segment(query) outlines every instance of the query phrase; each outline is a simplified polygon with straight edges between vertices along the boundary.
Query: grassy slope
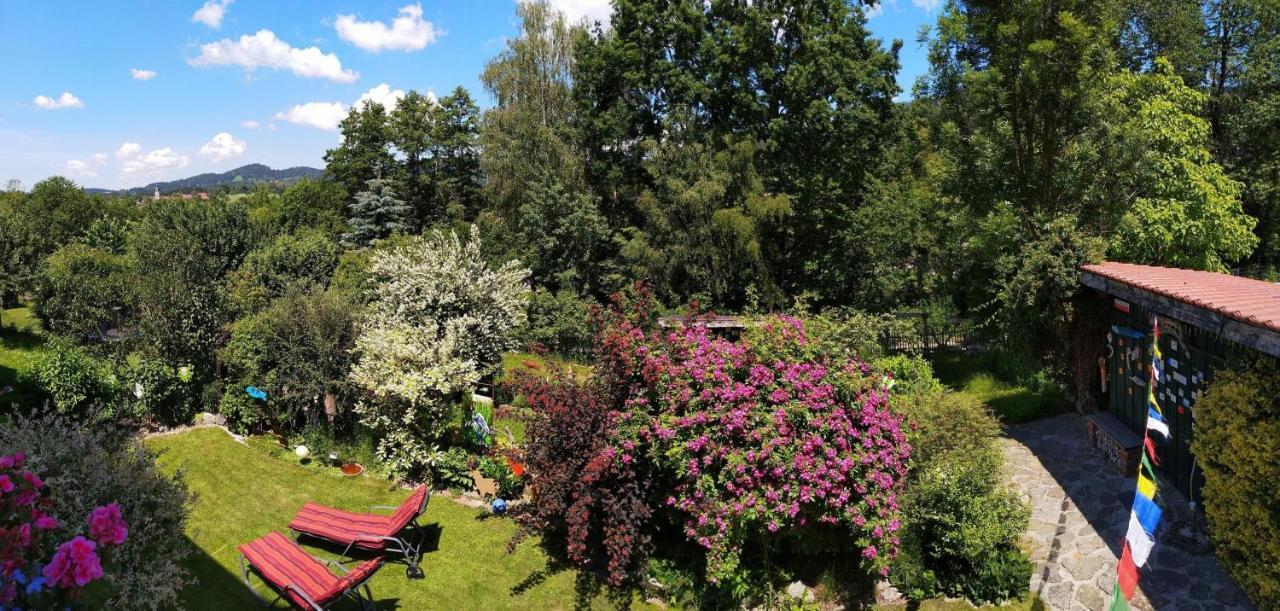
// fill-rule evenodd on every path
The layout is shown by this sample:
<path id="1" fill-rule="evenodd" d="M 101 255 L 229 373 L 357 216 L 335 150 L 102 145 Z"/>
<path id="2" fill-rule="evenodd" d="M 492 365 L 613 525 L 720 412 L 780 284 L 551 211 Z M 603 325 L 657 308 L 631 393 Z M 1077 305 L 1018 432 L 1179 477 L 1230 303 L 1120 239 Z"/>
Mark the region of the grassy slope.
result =
<path id="1" fill-rule="evenodd" d="M 1058 391 L 1037 391 L 1027 387 L 1002 381 L 993 374 L 986 355 L 967 353 L 942 353 L 931 359 L 935 374 L 939 380 L 954 390 L 968 394 L 991 407 L 1005 424 L 1011 424 L 1033 420 L 1057 413 L 1062 409 L 1064 398 Z"/>
<path id="2" fill-rule="evenodd" d="M 34 357 L 39 353 L 44 342 L 41 332 L 39 321 L 30 307 L 4 309 L 0 314 L 0 387 L 13 386 L 15 391 L 0 397 L 0 404 L 23 403 L 32 397 L 18 382 L 19 376 L 29 368 Z"/>
<path id="3" fill-rule="evenodd" d="M 185 608 L 193 609 L 247 608 L 256 602 L 240 580 L 237 545 L 275 529 L 288 534 L 286 526 L 292 515 L 307 499 L 357 511 L 373 505 L 397 505 L 409 492 L 389 489 L 386 482 L 368 478 L 345 478 L 291 464 L 234 441 L 220 429 L 200 429 L 148 440 L 149 445 L 161 452 L 159 463 L 168 473 L 181 469 L 198 500 L 188 525 L 188 535 L 201 551 L 186 563 L 199 582 L 186 591 Z M 385 566 L 370 583 L 380 608 L 568 609 L 576 606 L 575 572 L 549 570 L 548 561 L 534 539 L 522 542 L 511 555 L 504 548 L 517 528 L 508 520 L 487 518 L 487 514 L 441 498 L 432 501 L 425 517 L 430 541 L 438 538 L 438 548 L 425 555 L 422 565 L 428 576 L 422 581 L 408 581 L 402 563 Z M 335 556 L 331 552 L 305 545 L 310 552 L 327 557 Z M 594 591 L 594 607 L 605 601 Z M 251 578 L 262 593 L 259 579 Z"/>

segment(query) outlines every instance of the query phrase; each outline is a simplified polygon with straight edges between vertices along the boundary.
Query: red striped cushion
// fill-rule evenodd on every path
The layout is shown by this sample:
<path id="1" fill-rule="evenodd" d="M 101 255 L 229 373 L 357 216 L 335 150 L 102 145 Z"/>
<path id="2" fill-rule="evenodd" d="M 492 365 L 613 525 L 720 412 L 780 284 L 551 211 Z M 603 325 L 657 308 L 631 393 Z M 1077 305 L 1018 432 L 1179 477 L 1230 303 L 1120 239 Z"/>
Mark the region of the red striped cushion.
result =
<path id="1" fill-rule="evenodd" d="M 282 590 L 287 584 L 297 587 L 318 604 L 324 605 L 341 594 L 345 586 L 344 582 L 330 573 L 323 564 L 307 554 L 292 541 L 277 532 L 271 532 L 261 538 L 240 546 L 239 550 L 266 581 Z M 286 591 L 288 598 L 301 607 L 308 607 L 306 601 L 291 591 Z"/>
<path id="2" fill-rule="evenodd" d="M 340 583 L 340 590 L 343 591 L 351 587 L 359 584 L 362 580 L 371 575 L 379 569 L 385 560 L 381 556 L 362 563 L 343 577 Z"/>
<path id="3" fill-rule="evenodd" d="M 291 529 L 343 544 L 355 543 L 363 549 L 378 550 L 385 548 L 385 542 L 381 540 L 357 539 L 358 535 L 365 534 L 379 537 L 396 535 L 417 516 L 428 493 L 427 486 L 421 486 L 390 516 L 349 512 L 311 502 L 306 503 L 288 525 Z"/>

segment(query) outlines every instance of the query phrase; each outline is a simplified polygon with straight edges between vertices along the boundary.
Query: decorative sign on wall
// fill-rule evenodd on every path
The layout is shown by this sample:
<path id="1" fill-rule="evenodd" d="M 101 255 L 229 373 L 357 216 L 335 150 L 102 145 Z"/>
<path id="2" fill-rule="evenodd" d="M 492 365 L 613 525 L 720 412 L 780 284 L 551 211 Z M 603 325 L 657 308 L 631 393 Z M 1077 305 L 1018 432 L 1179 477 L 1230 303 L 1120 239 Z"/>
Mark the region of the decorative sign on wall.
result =
<path id="1" fill-rule="evenodd" d="M 1114 611 L 1128 609 L 1136 589 L 1138 578 L 1138 569 L 1144 567 L 1155 544 L 1155 537 L 1162 511 L 1155 500 L 1157 490 L 1153 463 L 1159 464 L 1152 436 L 1153 432 L 1165 441 L 1169 438 L 1170 430 L 1157 398 L 1157 384 L 1164 376 L 1164 365 L 1159 345 L 1159 321 L 1154 319 L 1152 335 L 1152 359 L 1149 382 L 1147 386 L 1147 404 L 1148 410 L 1143 442 L 1145 452 L 1139 465 L 1135 495 L 1121 557 L 1117 568 L 1118 578 L 1110 608 Z"/>

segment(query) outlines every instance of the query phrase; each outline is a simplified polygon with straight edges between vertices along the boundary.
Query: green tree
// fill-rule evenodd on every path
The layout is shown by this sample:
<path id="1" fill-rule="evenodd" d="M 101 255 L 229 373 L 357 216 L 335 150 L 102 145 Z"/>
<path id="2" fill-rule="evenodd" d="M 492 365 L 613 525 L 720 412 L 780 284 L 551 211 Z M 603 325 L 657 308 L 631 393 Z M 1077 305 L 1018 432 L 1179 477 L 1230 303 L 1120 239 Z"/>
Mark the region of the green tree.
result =
<path id="1" fill-rule="evenodd" d="M 36 311 L 48 330 L 78 342 L 84 342 L 99 335 L 102 326 L 117 324 L 131 316 L 133 297 L 133 267 L 127 256 L 81 244 L 69 244 L 49 256 L 42 265 L 41 277 L 36 294 Z"/>
<path id="2" fill-rule="evenodd" d="M 242 265 L 229 274 L 227 295 L 232 309 L 242 315 L 261 311 L 273 300 L 293 290 L 309 292 L 325 289 L 337 265 L 341 249 L 331 237 L 318 229 L 277 236 L 272 242 L 249 252 Z"/>
<path id="3" fill-rule="evenodd" d="M 357 193 L 351 208 L 351 216 L 348 221 L 351 231 L 342 235 L 342 243 L 349 248 L 365 248 L 376 240 L 385 238 L 396 232 L 408 232 L 412 226 L 413 209 L 402 200 L 398 200 L 389 180 L 377 178 L 366 181 L 366 190 Z"/>
<path id="4" fill-rule="evenodd" d="M 1226 263 L 1247 258 L 1258 242 L 1252 231 L 1256 221 L 1245 214 L 1239 198 L 1242 186 L 1228 176 L 1222 167 L 1210 159 L 1210 124 L 1199 116 L 1207 97 L 1184 84 L 1167 61 L 1160 57 L 1153 72 L 1141 75 L 1121 71 L 1110 79 L 1095 128 L 1088 133 L 1096 142 L 1091 151 L 1110 149 L 1103 156 L 1104 166 L 1081 168 L 1094 176 L 1097 195 L 1114 208 L 1117 202 L 1124 207 L 1109 214 L 1119 219 L 1110 236 L 1112 257 L 1124 260 L 1198 269 L 1226 270 Z M 1120 118 L 1117 124 L 1109 125 L 1108 119 Z"/>
<path id="5" fill-rule="evenodd" d="M 581 185 L 583 161 L 573 126 L 572 81 L 575 42 L 585 36 L 585 28 L 568 24 L 563 15 L 542 1 L 516 3 L 520 34 L 508 40 L 506 48 L 487 64 L 480 78 L 496 104 L 485 113 L 481 137 L 480 165 L 484 173 L 490 200 L 504 218 L 511 220 L 523 202 L 526 192 L 535 184 L 551 179 L 572 190 Z"/>
<path id="6" fill-rule="evenodd" d="M 150 204 L 139 222 L 134 225 L 130 248 L 137 275 L 138 317 L 142 343 L 147 350 L 171 363 L 194 366 L 197 379 L 208 381 L 213 378 L 215 348 L 220 344 L 224 327 L 231 319 L 223 291 L 227 275 L 238 267 L 253 246 L 254 235 L 245 206 L 217 196 L 209 201 L 167 200 Z"/>
<path id="7" fill-rule="evenodd" d="M 405 158 L 402 185 L 406 200 L 415 210 L 418 221 L 423 227 L 449 219 L 459 219 L 475 214 L 479 207 L 478 194 L 480 186 L 478 152 L 478 123 L 479 109 L 464 88 L 459 87 L 439 101 L 411 90 L 390 115 L 391 142 Z"/>
<path id="8" fill-rule="evenodd" d="M 848 260 L 839 230 L 862 203 L 866 181 L 896 132 L 893 119 L 898 42 L 888 50 L 867 31 L 860 3 L 843 0 L 768 0 L 760 2 L 649 2 L 642 0 L 617 0 L 609 31 L 598 31 L 579 44 L 573 82 L 591 181 L 616 228 L 638 223 L 643 211 L 632 203 L 652 184 L 653 174 L 646 167 L 644 142 L 686 137 L 707 142 L 727 136 L 756 143 L 756 168 L 767 192 L 790 197 L 793 212 L 786 222 L 769 228 L 759 237 L 771 255 L 765 262 L 774 281 L 790 293 L 818 287 L 830 301 L 848 292 Z"/>
<path id="9" fill-rule="evenodd" d="M 585 193 L 569 193 L 557 182 L 534 183 L 520 208 L 517 222 L 519 238 L 526 253 L 522 260 L 527 261 L 538 283 L 556 290 L 563 288 L 580 293 L 595 290 L 609 238 L 607 222 L 600 212 L 595 198 Z"/>
<path id="10" fill-rule="evenodd" d="M 346 411 L 341 409 L 341 402 L 350 397 L 349 374 L 356 331 L 357 307 L 335 291 L 304 292 L 294 289 L 275 300 L 263 311 L 238 321 L 233 326 L 229 342 L 221 351 L 228 379 L 235 382 L 226 391 L 228 396 L 241 397 L 245 385 L 253 385 L 269 391 L 271 412 L 264 413 L 257 410 L 229 409 L 237 427 L 246 429 L 264 423 L 295 429 L 303 425 L 318 425 L 322 418 L 333 426 Z M 224 398 L 224 406 L 239 405 Z"/>
<path id="11" fill-rule="evenodd" d="M 390 175 L 398 167 L 390 149 L 391 142 L 387 111 L 380 103 L 366 102 L 354 106 L 339 125 L 342 137 L 341 145 L 327 151 L 324 156 L 326 177 L 342 185 L 350 195 L 365 190 L 368 180 Z"/>
<path id="12" fill-rule="evenodd" d="M 768 246 L 762 237 L 767 230 L 783 222 L 792 211 L 788 197 L 768 193 L 756 166 L 757 146 L 755 142 L 726 140 L 716 144 L 688 143 L 661 145 L 652 144 L 646 169 L 650 172 L 654 186 L 642 193 L 637 204 L 642 216 L 641 226 L 628 229 L 621 250 L 623 260 L 632 267 L 633 276 L 650 279 L 658 296 L 676 303 L 694 295 L 709 299 L 709 306 L 737 308 L 745 305 L 748 294 L 755 292 L 774 304 L 781 302 L 777 281 L 770 273 Z"/>
<path id="13" fill-rule="evenodd" d="M 310 179 L 306 178 L 287 187 L 281 195 L 277 218 L 275 224 L 278 230 L 285 233 L 314 228 L 336 235 L 345 228 L 346 205 L 348 194 L 341 184 L 335 181 Z"/>

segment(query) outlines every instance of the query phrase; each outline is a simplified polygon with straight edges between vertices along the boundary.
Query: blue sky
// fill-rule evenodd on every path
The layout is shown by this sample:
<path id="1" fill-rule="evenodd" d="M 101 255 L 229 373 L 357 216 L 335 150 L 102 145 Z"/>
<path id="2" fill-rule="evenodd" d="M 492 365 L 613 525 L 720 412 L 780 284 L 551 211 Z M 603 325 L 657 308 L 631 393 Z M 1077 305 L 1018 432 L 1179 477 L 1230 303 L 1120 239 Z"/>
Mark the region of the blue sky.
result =
<path id="1" fill-rule="evenodd" d="M 261 162 L 276 168 L 298 165 L 320 166 L 323 151 L 337 143 L 336 120 L 363 97 L 386 102 L 408 89 L 444 94 L 461 84 L 485 107 L 490 103 L 477 78 L 486 62 L 514 32 L 514 0 L 353 1 L 213 0 L 138 2 L 98 1 L 57 3 L 0 2 L 0 54 L 8 68 L 0 82 L 0 181 L 18 177 L 27 188 L 44 177 L 61 173 L 86 186 L 120 188 Z M 901 85 L 906 92 L 926 66 L 924 52 L 914 40 L 919 26 L 936 18 L 939 0 L 889 0 L 871 12 L 870 29 L 887 42 L 903 38 Z M 551 0 L 572 17 L 607 18 L 608 0 Z"/>

